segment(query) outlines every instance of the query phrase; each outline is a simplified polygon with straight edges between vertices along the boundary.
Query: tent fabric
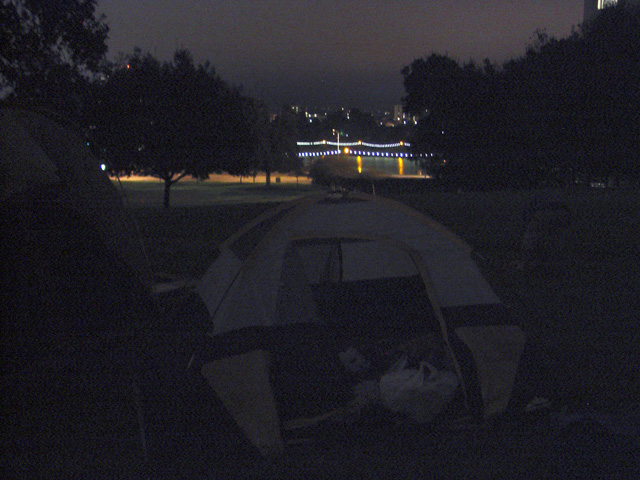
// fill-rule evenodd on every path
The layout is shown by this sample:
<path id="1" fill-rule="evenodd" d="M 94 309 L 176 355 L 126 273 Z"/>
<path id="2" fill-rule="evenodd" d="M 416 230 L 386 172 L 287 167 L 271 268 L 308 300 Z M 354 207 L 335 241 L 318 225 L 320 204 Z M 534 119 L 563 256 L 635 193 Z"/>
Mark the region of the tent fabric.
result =
<path id="1" fill-rule="evenodd" d="M 16 114 L 8 110 L 0 110 L 0 123 L 2 127 L 2 134 L 0 138 L 0 167 L 3 173 L 0 177 L 0 189 L 1 195 L 0 199 L 4 200 L 19 192 L 26 190 L 36 185 L 42 185 L 60 182 L 56 167 L 48 158 L 40 146 L 34 142 L 26 128 L 14 118 Z"/>
<path id="2" fill-rule="evenodd" d="M 211 334 L 213 338 L 232 332 L 306 324 L 326 324 L 342 334 L 384 337 L 423 334 L 425 328 L 438 332 L 448 347 L 469 408 L 479 398 L 478 410 L 484 415 L 493 415 L 507 408 L 520 354 L 525 341 L 523 332 L 509 320 L 504 307 L 474 262 L 471 247 L 448 230 L 428 217 L 398 202 L 358 193 L 336 194 L 331 193 L 312 196 L 283 204 L 255 219 L 221 245 L 219 255 L 202 278 L 197 290 L 212 316 Z"/>
<path id="3" fill-rule="evenodd" d="M 220 257 L 208 270 L 200 284 L 199 293 L 213 316 L 213 333 L 219 333 L 244 327 L 282 323 L 276 316 L 277 296 L 283 262 L 289 243 L 298 239 L 328 238 L 372 240 L 379 245 L 396 245 L 398 250 L 410 251 L 420 257 L 426 268 L 441 306 L 496 303 L 498 299 L 469 255 L 471 249 L 461 240 L 432 220 L 396 203 L 372 197 L 366 200 L 360 195 L 361 201 L 350 203 L 337 202 L 331 203 L 323 196 L 301 201 L 297 206 L 288 206 L 286 213 L 268 228 L 264 228 L 265 234 L 245 262 L 234 251 L 235 245 L 245 239 L 241 235 L 222 245 Z M 371 261 L 360 261 L 362 268 L 382 270 L 383 262 L 376 260 L 376 265 Z M 270 221 L 268 216 L 261 222 L 246 231 L 251 232 Z M 276 217 L 283 210 L 276 210 L 271 214 Z"/>
<path id="4" fill-rule="evenodd" d="M 93 226 L 101 235 L 103 242 L 122 259 L 144 285 L 150 287 L 151 283 L 143 248 L 140 242 L 132 219 L 125 213 L 120 195 L 100 166 L 100 162 L 92 153 L 82 135 L 58 118 L 52 118 L 50 114 L 15 108 L 1 108 L 0 116 L 0 200 L 4 202 L 18 202 L 37 196 L 39 202 L 49 202 L 77 213 L 92 222 Z"/>
<path id="5" fill-rule="evenodd" d="M 474 357 L 486 415 L 493 415 L 506 409 L 508 400 L 510 396 L 512 383 L 517 371 L 518 361 L 523 352 L 524 342 L 524 333 L 515 325 L 494 325 L 493 326 L 459 327 L 455 332 L 470 348 Z"/>
<path id="6" fill-rule="evenodd" d="M 280 433 L 278 415 L 273 392 L 269 380 L 269 366 L 270 362 L 268 352 L 256 350 L 248 353 L 221 359 L 207 363 L 202 368 L 202 373 L 205 378 L 246 435 L 258 448 L 263 455 L 267 456 L 282 453 L 284 446 Z M 243 382 L 238 382 L 238 378 L 243 378 Z"/>
<path id="7" fill-rule="evenodd" d="M 144 261 L 135 230 L 128 222 L 118 193 L 80 135 L 62 121 L 47 114 L 3 107 L 0 111 L 0 194 L 2 211 L 1 220 L 0 264 L 5 281 L 0 295 L 2 371 L 3 431 L 0 442 L 3 453 L 0 468 L 7 478 L 133 478 L 145 469 L 139 419 L 132 404 L 132 385 L 139 372 L 139 354 L 143 351 L 141 327 L 159 315 L 150 291 L 143 282 Z"/>

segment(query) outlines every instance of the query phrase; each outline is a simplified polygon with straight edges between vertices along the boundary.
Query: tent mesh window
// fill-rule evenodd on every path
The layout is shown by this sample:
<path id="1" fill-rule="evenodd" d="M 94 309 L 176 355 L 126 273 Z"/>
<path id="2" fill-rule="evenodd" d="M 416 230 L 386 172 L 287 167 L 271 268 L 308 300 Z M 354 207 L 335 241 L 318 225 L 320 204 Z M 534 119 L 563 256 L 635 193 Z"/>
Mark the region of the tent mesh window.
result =
<path id="1" fill-rule="evenodd" d="M 365 239 L 337 238 L 325 238 L 296 241 L 289 251 L 298 264 L 296 269 L 290 267 L 290 277 L 298 282 L 301 278 L 308 284 L 302 288 L 309 292 L 319 320 L 348 336 L 391 337 L 400 338 L 430 330 L 438 330 L 438 324 L 427 295 L 424 283 L 408 254 L 400 249 L 382 242 Z M 286 287 L 288 280 L 282 279 L 281 288 Z"/>
<path id="2" fill-rule="evenodd" d="M 274 387 L 283 418 L 317 415 L 331 410 L 351 397 L 351 379 L 340 363 L 338 353 L 352 347 L 357 348 L 371 363 L 370 377 L 376 378 L 390 367 L 399 357 L 407 344 L 428 336 L 440 338 L 438 323 L 428 297 L 424 283 L 408 254 L 398 248 L 367 239 L 341 238 L 315 238 L 294 241 L 289 245 L 285 256 L 278 295 L 278 348 L 274 353 Z"/>

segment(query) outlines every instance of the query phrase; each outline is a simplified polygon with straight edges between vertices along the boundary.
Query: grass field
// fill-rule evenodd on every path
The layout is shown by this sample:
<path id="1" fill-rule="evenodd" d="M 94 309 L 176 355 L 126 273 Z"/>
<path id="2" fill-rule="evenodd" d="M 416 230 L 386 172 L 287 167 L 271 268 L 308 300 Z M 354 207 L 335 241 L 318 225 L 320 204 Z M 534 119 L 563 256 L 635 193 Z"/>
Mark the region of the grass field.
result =
<path id="1" fill-rule="evenodd" d="M 172 207 L 197 206 L 242 203 L 249 201 L 271 203 L 299 197 L 308 193 L 313 189 L 308 178 L 304 177 L 273 176 L 269 187 L 265 186 L 264 176 L 258 177 L 254 180 L 245 178 L 241 181 L 238 177 L 233 177 L 226 175 L 218 175 L 207 181 L 199 181 L 186 178 L 171 186 L 170 203 Z M 125 177 L 121 179 L 112 179 L 113 183 L 119 188 L 128 204 L 132 206 L 154 207 L 162 206 L 163 198 L 163 183 L 159 180 L 148 177 L 137 177 L 129 178 Z"/>
<path id="2" fill-rule="evenodd" d="M 640 335 L 638 325 L 640 317 L 640 267 L 637 245 L 640 234 L 640 194 L 636 191 L 598 190 L 567 192 L 573 217 L 567 254 L 555 263 L 525 274 L 514 269 L 523 228 L 522 213 L 531 196 L 530 192 L 449 193 L 437 192 L 407 195 L 397 194 L 395 198 L 437 219 L 474 246 L 482 259 L 482 268 L 527 335 L 529 340 L 542 354 L 543 361 L 537 366 L 545 380 L 545 393 L 561 404 L 592 407 L 610 411 L 640 399 Z M 277 202 L 309 193 L 310 186 L 277 185 L 270 189 L 252 184 L 209 184 L 187 185 L 174 193 L 181 195 L 179 205 L 168 209 L 152 205 L 161 195 L 161 184 L 130 185 L 128 195 L 141 200 L 132 204 L 154 271 L 199 278 L 215 257 L 217 245 L 243 224 Z"/>

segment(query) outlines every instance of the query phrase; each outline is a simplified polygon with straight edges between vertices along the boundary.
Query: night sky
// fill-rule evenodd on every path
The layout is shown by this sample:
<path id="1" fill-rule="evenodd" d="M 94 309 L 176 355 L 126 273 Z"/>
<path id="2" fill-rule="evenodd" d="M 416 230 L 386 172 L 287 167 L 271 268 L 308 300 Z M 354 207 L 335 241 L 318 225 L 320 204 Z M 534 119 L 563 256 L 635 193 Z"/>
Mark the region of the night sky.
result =
<path id="1" fill-rule="evenodd" d="M 109 58 L 116 59 L 119 52 L 130 53 L 136 45 L 163 60 L 169 60 L 177 48 L 188 48 L 197 62 L 210 61 L 222 78 L 235 85 L 242 85 L 246 93 L 263 100 L 273 108 L 286 103 L 310 107 L 357 107 L 368 110 L 388 109 L 400 100 L 404 92 L 400 70 L 414 59 L 434 53 L 447 54 L 459 61 L 490 59 L 500 63 L 523 54 L 535 31 L 541 29 L 556 37 L 565 37 L 582 22 L 584 0 L 234 0 L 98 0 L 98 11 L 105 14 L 110 27 Z"/>

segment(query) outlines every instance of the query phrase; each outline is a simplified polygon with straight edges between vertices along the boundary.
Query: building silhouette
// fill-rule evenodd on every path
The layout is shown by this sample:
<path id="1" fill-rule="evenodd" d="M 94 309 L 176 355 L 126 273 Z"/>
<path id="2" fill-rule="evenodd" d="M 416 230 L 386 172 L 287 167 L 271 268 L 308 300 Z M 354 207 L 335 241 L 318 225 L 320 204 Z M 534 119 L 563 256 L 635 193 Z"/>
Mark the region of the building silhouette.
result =
<path id="1" fill-rule="evenodd" d="M 584 0 L 584 15 L 583 20 L 585 23 L 589 22 L 594 19 L 597 15 L 599 11 L 607 7 L 612 6 L 619 4 L 624 4 L 631 5 L 640 6 L 640 0 Z"/>

